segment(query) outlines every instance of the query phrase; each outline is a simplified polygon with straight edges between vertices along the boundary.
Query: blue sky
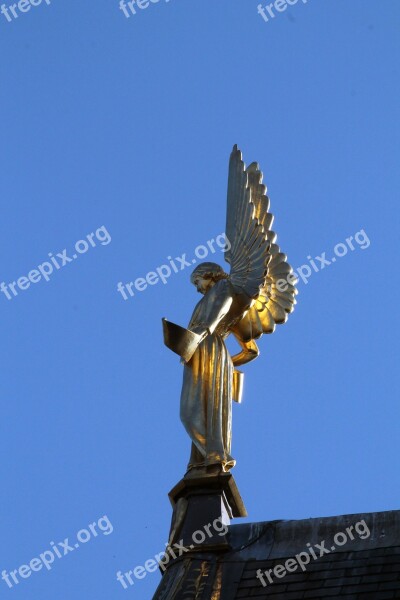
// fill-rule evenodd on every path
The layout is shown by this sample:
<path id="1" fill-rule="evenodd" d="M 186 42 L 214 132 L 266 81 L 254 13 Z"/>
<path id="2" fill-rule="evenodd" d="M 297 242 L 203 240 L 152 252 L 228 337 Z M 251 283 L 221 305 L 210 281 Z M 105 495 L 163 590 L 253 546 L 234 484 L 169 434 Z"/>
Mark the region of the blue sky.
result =
<path id="1" fill-rule="evenodd" d="M 298 307 L 285 326 L 260 340 L 261 357 L 246 368 L 245 401 L 233 409 L 233 454 L 238 461 L 234 473 L 252 522 L 399 509 L 399 444 L 397 278 L 399 161 L 399 2 L 388 0 L 383 6 L 371 0 L 301 1 L 266 22 L 257 12 L 258 0 L 159 1 L 126 19 L 116 0 L 89 2 L 51 0 L 9 21 L 0 13 L 1 157 L 0 283 L 11 284 L 54 257 L 52 274 L 9 297 L 1 291 L 1 428 L 2 536 L 0 570 L 14 571 L 47 550 L 107 515 L 111 526 L 83 545 L 10 588 L 0 579 L 1 597 L 28 600 L 149 599 L 159 583 L 159 573 L 150 574 L 125 591 L 114 575 L 142 564 L 164 548 L 172 515 L 166 494 L 184 474 L 190 445 L 179 419 L 180 363 L 162 344 L 161 316 L 186 326 L 198 297 L 186 269 L 126 300 L 117 291 L 118 282 L 129 283 L 166 263 L 168 257 L 193 256 L 195 248 L 224 231 L 228 157 L 234 143 L 239 144 L 248 163 L 256 159 L 265 173 L 280 244 L 295 268 L 324 253 L 331 259 L 334 247 L 363 229 L 370 243 L 364 250 L 360 245 L 299 285 Z"/>

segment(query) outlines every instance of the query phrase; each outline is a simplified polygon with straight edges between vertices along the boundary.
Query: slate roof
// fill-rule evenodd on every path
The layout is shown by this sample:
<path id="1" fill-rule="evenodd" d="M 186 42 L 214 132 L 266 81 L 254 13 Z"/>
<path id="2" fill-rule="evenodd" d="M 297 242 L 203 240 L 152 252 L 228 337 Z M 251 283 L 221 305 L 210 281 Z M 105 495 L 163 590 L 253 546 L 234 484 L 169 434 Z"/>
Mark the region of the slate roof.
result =
<path id="1" fill-rule="evenodd" d="M 307 599 L 382 600 L 400 598 L 400 511 L 380 512 L 293 521 L 277 521 L 252 524 L 230 525 L 228 534 L 230 549 L 211 552 L 198 552 L 185 554 L 170 565 L 163 577 L 153 600 L 294 600 Z M 309 563 L 302 569 L 296 559 L 286 562 L 303 552 L 308 553 Z M 268 571 L 272 584 L 264 574 L 265 587 L 256 574 Z M 272 570 L 278 565 L 283 565 L 277 569 L 278 577 Z M 346 529 L 352 527 L 351 532 L 353 539 Z M 302 559 L 305 563 L 308 559 L 304 554 Z M 353 527 L 359 522 L 357 532 Z M 311 556 L 311 548 L 316 557 Z"/>

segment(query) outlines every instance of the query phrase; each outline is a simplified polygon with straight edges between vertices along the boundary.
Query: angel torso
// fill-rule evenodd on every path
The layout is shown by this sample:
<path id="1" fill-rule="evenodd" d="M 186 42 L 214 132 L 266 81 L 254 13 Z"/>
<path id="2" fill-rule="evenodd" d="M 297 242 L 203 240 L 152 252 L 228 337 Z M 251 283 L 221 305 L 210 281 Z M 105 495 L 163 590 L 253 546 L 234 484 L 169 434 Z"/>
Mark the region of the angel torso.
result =
<path id="1" fill-rule="evenodd" d="M 232 284 L 228 279 L 222 279 L 215 284 L 205 295 L 200 301 L 195 308 L 190 322 L 188 327 L 191 331 L 201 333 L 206 330 L 225 338 L 231 333 L 233 328 L 237 329 L 237 326 L 251 305 L 252 301 L 247 295 L 238 293 Z"/>

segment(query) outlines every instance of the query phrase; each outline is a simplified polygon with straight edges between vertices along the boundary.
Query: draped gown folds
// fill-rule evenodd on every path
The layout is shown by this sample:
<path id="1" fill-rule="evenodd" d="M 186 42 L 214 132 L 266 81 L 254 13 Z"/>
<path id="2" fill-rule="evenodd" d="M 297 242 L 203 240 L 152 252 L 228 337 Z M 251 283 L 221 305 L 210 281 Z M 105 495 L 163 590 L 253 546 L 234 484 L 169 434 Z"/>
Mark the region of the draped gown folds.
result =
<path id="1" fill-rule="evenodd" d="M 224 340 L 229 334 L 229 309 L 232 304 L 232 286 L 226 279 L 216 283 L 196 306 L 188 327 L 191 331 L 201 333 L 207 330 L 210 332 L 200 344 L 189 362 L 185 365 L 181 398 L 181 419 L 193 443 L 189 467 L 199 467 L 220 464 L 224 470 L 228 470 L 236 464 L 230 454 L 231 448 L 231 409 L 232 401 L 233 363 Z"/>

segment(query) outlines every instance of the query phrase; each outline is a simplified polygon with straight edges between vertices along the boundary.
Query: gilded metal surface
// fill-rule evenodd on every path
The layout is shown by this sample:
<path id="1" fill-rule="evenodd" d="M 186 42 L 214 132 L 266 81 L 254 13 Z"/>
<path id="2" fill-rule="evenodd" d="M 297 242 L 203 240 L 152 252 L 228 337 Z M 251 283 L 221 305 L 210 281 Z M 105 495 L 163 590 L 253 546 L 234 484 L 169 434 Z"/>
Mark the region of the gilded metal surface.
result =
<path id="1" fill-rule="evenodd" d="M 255 341 L 264 333 L 273 333 L 276 325 L 284 323 L 295 305 L 296 281 L 291 268 L 276 242 L 276 235 L 272 230 L 273 217 L 269 210 L 269 201 L 258 165 L 253 162 L 247 169 L 236 145 L 231 154 L 229 166 L 226 234 L 229 242 L 225 257 L 231 268 L 229 275 L 216 263 L 202 263 L 192 272 L 191 281 L 203 297 L 195 308 L 187 330 L 164 320 L 164 340 L 166 345 L 181 356 L 185 364 L 181 400 L 181 420 L 192 441 L 192 452 L 188 468 L 229 471 L 236 463 L 231 454 L 231 400 L 241 401 L 244 375 L 234 368 L 258 358 L 259 351 Z M 241 350 L 235 356 L 230 356 L 224 340 L 231 334 L 235 336 Z"/>
<path id="2" fill-rule="evenodd" d="M 185 581 L 182 590 L 184 593 L 183 600 L 201 600 L 203 597 L 203 593 L 209 577 L 210 571 L 210 564 L 206 561 L 202 561 L 198 567 L 192 569 Z"/>
<path id="3" fill-rule="evenodd" d="M 214 581 L 212 593 L 210 600 L 221 600 L 222 588 L 222 564 L 219 564 L 217 569 L 217 573 Z"/>

